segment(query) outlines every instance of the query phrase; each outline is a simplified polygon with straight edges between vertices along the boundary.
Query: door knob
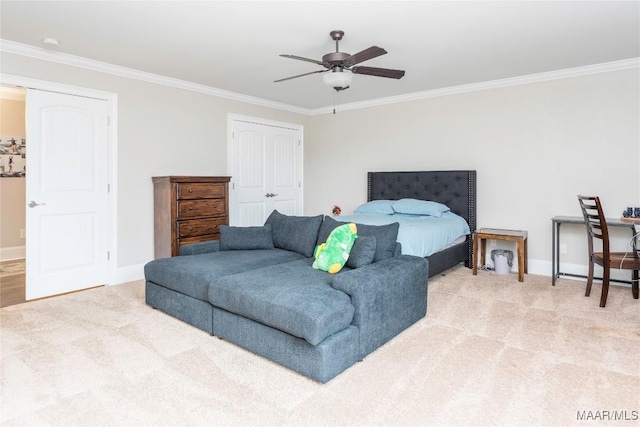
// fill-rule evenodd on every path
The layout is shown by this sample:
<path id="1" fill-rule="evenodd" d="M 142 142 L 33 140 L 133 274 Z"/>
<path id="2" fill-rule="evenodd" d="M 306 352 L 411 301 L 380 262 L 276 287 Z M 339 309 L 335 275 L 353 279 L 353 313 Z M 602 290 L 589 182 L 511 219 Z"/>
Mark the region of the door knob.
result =
<path id="1" fill-rule="evenodd" d="M 269 197 L 274 197 L 278 195 L 279 194 L 272 193 L 268 193 L 264 196 Z"/>
<path id="2" fill-rule="evenodd" d="M 33 208 L 40 205 L 44 205 L 47 203 L 38 203 L 32 200 L 32 201 L 29 202 L 27 206 L 31 208 Z"/>

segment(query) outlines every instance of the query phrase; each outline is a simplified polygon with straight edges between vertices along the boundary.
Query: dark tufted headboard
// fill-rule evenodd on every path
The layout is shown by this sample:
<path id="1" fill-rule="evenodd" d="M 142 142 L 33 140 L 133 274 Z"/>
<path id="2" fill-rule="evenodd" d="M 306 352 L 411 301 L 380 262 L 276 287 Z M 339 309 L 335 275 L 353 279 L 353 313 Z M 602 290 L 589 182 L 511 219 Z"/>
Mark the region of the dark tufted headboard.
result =
<path id="1" fill-rule="evenodd" d="M 453 170 L 451 171 L 429 171 L 377 172 L 368 172 L 368 201 L 377 200 L 395 200 L 403 198 L 411 198 L 434 201 L 445 204 L 456 214 L 466 219 L 472 232 L 476 230 L 476 170 Z"/>

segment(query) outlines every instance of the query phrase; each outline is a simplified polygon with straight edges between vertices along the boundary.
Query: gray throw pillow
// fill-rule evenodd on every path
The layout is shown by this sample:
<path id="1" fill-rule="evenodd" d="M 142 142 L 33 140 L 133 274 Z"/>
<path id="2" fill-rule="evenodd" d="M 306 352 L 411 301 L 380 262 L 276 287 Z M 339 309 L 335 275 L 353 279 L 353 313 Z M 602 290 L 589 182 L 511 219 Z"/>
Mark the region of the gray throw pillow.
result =
<path id="1" fill-rule="evenodd" d="M 351 250 L 348 258 L 346 264 L 347 267 L 355 269 L 372 263 L 376 252 L 376 240 L 375 236 L 358 236 Z"/>
<path id="2" fill-rule="evenodd" d="M 395 222 L 391 224 L 376 226 L 356 223 L 358 236 L 374 236 L 376 239 L 376 250 L 373 262 L 375 262 L 393 257 L 396 245 L 399 223 Z M 331 232 L 336 227 L 345 223 L 336 220 L 326 215 L 319 232 L 317 244 L 324 243 Z"/>
<path id="3" fill-rule="evenodd" d="M 220 233 L 220 251 L 239 250 L 272 249 L 274 248 L 272 236 L 272 229 L 270 225 L 254 227 L 237 227 L 222 225 L 219 227 Z"/>
<path id="4" fill-rule="evenodd" d="M 318 231 L 323 219 L 323 215 L 313 216 L 290 216 L 282 214 L 275 209 L 266 220 L 265 225 L 271 225 L 272 231 L 273 243 L 275 247 L 296 252 L 308 257 L 312 257 L 318 236 Z"/>

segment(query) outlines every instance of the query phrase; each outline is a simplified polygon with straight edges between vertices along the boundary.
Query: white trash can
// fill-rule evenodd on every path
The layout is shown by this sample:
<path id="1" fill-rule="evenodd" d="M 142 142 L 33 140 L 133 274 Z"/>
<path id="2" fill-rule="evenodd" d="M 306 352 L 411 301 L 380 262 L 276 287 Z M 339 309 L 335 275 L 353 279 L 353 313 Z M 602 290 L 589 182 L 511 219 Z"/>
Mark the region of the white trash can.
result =
<path id="1" fill-rule="evenodd" d="M 495 249 L 491 251 L 491 258 L 494 263 L 494 269 L 497 274 L 509 274 L 511 271 L 511 267 L 513 264 L 513 252 L 509 250 L 501 249 Z"/>

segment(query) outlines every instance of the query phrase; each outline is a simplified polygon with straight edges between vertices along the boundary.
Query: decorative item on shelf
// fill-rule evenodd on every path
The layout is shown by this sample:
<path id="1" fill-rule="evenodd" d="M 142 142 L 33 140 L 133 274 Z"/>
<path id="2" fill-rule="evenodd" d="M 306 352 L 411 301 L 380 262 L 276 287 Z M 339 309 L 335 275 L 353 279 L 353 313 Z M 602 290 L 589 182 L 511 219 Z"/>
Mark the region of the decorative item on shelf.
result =
<path id="1" fill-rule="evenodd" d="M 627 207 L 625 211 L 624 210 L 621 219 L 621 221 L 630 223 L 639 224 L 640 224 L 640 207 Z"/>
<path id="2" fill-rule="evenodd" d="M 334 205 L 332 212 L 333 216 L 340 216 L 341 212 L 341 208 L 337 205 Z"/>

